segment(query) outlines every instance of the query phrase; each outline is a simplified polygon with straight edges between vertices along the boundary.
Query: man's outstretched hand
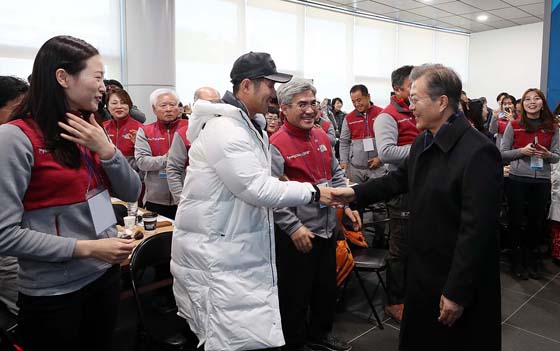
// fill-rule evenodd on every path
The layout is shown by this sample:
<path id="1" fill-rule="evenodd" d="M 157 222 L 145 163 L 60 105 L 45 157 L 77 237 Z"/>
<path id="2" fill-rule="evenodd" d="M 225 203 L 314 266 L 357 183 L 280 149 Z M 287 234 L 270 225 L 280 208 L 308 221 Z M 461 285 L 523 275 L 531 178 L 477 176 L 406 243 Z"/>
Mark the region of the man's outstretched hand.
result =
<path id="1" fill-rule="evenodd" d="M 320 189 L 320 202 L 326 205 L 331 206 L 342 206 L 351 202 L 355 200 L 355 194 L 353 188 L 334 188 L 326 187 Z"/>

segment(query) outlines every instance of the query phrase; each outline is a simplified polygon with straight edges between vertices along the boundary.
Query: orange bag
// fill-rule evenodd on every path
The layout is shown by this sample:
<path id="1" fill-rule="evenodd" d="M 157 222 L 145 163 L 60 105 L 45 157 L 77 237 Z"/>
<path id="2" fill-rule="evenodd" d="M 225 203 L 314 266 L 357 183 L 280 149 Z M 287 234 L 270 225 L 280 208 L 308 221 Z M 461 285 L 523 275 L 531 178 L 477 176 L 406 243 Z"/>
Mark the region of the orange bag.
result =
<path id="1" fill-rule="evenodd" d="M 343 240 L 338 240 L 336 250 L 336 274 L 337 286 L 340 286 L 353 269 L 354 267 L 354 259 L 348 244 L 345 239 Z"/>
<path id="2" fill-rule="evenodd" d="M 354 245 L 366 248 L 368 247 L 368 245 L 362 232 L 363 231 L 356 231 L 348 230 L 343 224 L 342 220 L 344 213 L 344 209 L 338 207 L 337 213 L 337 217 L 339 225 L 346 239 L 347 239 Z"/>

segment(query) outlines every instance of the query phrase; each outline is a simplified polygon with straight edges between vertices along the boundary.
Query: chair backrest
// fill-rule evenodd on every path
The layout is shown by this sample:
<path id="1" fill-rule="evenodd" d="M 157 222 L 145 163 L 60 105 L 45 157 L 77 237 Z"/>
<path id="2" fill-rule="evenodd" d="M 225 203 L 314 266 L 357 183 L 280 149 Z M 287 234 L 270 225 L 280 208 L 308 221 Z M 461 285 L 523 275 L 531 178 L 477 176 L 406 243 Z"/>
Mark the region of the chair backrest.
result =
<path id="1" fill-rule="evenodd" d="M 170 271 L 172 232 L 164 232 L 147 238 L 137 246 L 133 252 L 130 264 L 130 271 L 133 294 L 137 304 L 140 321 L 147 330 L 150 327 L 146 325 L 148 322 L 145 317 L 146 300 L 145 295 L 153 295 L 156 291 L 164 289 L 168 292 L 171 290 L 172 278 Z"/>

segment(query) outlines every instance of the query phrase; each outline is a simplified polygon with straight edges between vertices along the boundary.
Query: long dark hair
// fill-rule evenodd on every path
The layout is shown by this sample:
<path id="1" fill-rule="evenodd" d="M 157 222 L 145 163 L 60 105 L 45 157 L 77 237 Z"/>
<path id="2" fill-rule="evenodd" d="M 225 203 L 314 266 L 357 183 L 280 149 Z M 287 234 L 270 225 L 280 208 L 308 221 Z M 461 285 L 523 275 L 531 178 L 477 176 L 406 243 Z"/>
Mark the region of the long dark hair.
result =
<path id="1" fill-rule="evenodd" d="M 469 100 L 468 105 L 468 109 L 463 111 L 467 117 L 473 124 L 476 129 L 482 132 L 486 131 L 484 127 L 484 122 L 482 114 L 484 105 L 483 101 L 479 99 L 472 99 L 474 100 Z"/>
<path id="2" fill-rule="evenodd" d="M 29 92 L 25 99 L 13 115 L 15 119 L 22 119 L 31 118 L 37 123 L 43 135 L 45 142 L 45 147 L 52 152 L 56 161 L 65 166 L 76 169 L 81 166 L 81 156 L 77 145 L 60 137 L 60 133 L 65 131 L 58 126 L 57 121 L 66 122 L 65 114 L 69 109 L 64 88 L 57 82 L 56 71 L 63 68 L 69 75 L 78 75 L 86 66 L 86 61 L 90 58 L 99 54 L 98 50 L 88 43 L 80 39 L 69 36 L 56 36 L 46 41 L 39 50 L 35 59 L 31 76 L 31 84 Z"/>
<path id="3" fill-rule="evenodd" d="M 547 101 L 544 94 L 540 89 L 535 88 L 531 88 L 526 90 L 523 94 L 521 99 L 522 107 L 521 119 L 521 123 L 525 128 L 529 132 L 534 132 L 534 130 L 530 130 L 530 125 L 528 122 L 529 119 L 525 110 L 523 103 L 525 101 L 526 95 L 530 92 L 535 92 L 541 99 L 543 104 L 540 113 L 540 117 L 542 121 L 540 128 L 550 131 L 554 130 L 558 127 L 548 105 Z"/>

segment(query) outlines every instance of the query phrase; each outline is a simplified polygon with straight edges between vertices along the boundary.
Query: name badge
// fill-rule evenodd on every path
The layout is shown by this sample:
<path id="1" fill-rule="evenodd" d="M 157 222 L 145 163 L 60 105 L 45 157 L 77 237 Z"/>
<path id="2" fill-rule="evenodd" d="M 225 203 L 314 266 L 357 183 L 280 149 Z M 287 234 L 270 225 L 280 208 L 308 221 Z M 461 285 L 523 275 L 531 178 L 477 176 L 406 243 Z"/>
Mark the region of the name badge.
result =
<path id="1" fill-rule="evenodd" d="M 104 234 L 107 229 L 113 226 L 117 223 L 115 215 L 108 190 L 104 188 L 97 188 L 87 193 L 86 196 L 95 231 L 98 238 L 107 238 L 109 235 Z"/>
<path id="2" fill-rule="evenodd" d="M 364 140 L 363 138 L 363 143 L 364 151 L 373 151 L 375 150 L 373 140 L 373 138 L 365 138 Z"/>
<path id="3" fill-rule="evenodd" d="M 160 170 L 159 173 L 159 178 L 162 179 L 167 179 L 167 177 L 166 170 Z"/>

